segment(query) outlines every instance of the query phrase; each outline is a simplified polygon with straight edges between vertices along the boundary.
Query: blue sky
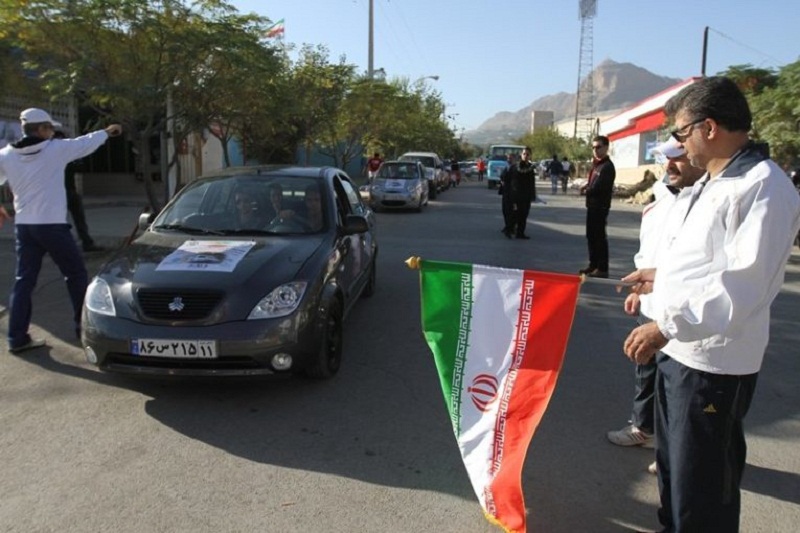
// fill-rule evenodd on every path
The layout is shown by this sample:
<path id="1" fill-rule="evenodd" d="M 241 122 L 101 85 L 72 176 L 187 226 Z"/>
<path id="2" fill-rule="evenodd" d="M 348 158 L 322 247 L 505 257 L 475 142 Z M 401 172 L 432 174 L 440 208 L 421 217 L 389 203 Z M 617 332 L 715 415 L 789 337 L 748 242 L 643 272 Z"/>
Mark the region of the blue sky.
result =
<path id="1" fill-rule="evenodd" d="M 518 111 L 539 97 L 559 92 L 575 92 L 577 86 L 581 23 L 578 18 L 578 0 L 374 0 L 374 69 L 384 68 L 388 78 L 403 77 L 413 81 L 425 76 L 438 75 L 439 81 L 423 81 L 440 92 L 458 129 L 472 130 L 499 111 Z M 747 64 L 763 68 L 776 68 L 800 60 L 800 0 L 765 0 L 746 2 L 739 0 L 598 0 L 597 14 L 593 20 L 593 62 L 595 66 L 605 59 L 632 63 L 659 75 L 684 79 L 701 73 L 703 30 L 709 26 L 706 74 L 712 75 L 732 65 Z M 368 26 L 369 0 L 235 0 L 229 2 L 243 13 L 254 12 L 275 21 L 285 19 L 285 42 L 296 44 L 325 44 L 333 61 L 342 55 L 365 73 L 368 65 Z"/>

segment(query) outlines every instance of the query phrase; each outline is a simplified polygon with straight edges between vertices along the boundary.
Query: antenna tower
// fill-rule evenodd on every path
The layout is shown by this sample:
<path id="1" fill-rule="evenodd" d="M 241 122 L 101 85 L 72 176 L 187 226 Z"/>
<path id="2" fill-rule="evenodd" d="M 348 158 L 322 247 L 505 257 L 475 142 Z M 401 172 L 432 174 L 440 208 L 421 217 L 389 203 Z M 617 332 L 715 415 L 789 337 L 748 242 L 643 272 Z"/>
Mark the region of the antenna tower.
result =
<path id="1" fill-rule="evenodd" d="M 596 133 L 595 123 L 593 67 L 593 20 L 597 12 L 597 0 L 579 0 L 579 19 L 581 23 L 581 28 L 579 58 L 574 129 L 574 137 L 588 140 Z"/>

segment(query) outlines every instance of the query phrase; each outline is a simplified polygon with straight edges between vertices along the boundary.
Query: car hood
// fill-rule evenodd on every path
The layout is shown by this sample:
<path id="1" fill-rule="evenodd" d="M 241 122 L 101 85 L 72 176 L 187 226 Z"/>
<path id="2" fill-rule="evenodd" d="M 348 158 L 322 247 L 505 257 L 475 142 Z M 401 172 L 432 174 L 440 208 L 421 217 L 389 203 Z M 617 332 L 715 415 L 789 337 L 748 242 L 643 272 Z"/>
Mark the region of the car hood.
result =
<path id="1" fill-rule="evenodd" d="M 99 274 L 111 283 L 130 283 L 135 287 L 204 287 L 225 290 L 233 286 L 249 286 L 253 288 L 262 288 L 266 285 L 278 286 L 297 277 L 304 266 L 320 247 L 324 239 L 323 235 L 252 237 L 199 237 L 176 233 L 160 233 L 148 231 L 109 261 Z M 164 265 L 170 261 L 171 254 L 188 241 L 204 243 L 234 242 L 252 246 L 238 259 L 230 272 L 213 270 L 213 266 L 207 270 L 197 269 L 165 269 Z"/>

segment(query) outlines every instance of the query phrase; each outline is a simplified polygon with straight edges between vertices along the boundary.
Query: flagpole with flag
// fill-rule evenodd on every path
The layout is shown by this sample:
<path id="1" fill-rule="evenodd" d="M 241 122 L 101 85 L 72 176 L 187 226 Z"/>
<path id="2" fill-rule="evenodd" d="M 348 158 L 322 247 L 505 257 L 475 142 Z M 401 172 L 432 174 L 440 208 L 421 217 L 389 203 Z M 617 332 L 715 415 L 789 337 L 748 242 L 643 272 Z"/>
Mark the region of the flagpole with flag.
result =
<path id="1" fill-rule="evenodd" d="M 420 271 L 423 333 L 434 357 L 451 422 L 470 481 L 487 518 L 507 532 L 522 533 L 526 532 L 526 514 L 521 481 L 522 469 L 529 444 L 551 398 L 562 364 L 573 320 L 582 277 L 575 275 L 540 272 L 410 258 L 407 265 Z"/>
<path id="2" fill-rule="evenodd" d="M 279 38 L 283 36 L 285 32 L 285 22 L 283 18 L 282 18 L 269 27 L 266 31 L 264 35 L 265 38 Z"/>

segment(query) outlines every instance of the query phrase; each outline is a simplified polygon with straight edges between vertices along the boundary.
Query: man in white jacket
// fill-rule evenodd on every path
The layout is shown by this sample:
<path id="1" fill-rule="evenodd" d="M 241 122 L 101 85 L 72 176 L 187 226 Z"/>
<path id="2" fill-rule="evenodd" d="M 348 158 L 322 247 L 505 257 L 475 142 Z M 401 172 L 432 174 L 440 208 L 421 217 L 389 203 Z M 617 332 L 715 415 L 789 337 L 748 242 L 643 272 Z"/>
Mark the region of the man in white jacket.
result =
<path id="1" fill-rule="evenodd" d="M 679 214 L 671 218 L 672 210 L 678 210 L 688 199 L 687 195 L 678 195 L 684 188 L 691 189 L 695 182 L 703 176 L 704 170 L 690 165 L 683 146 L 673 137 L 652 149 L 657 158 L 665 164 L 665 178 L 653 185 L 655 200 L 643 209 L 640 230 L 640 247 L 633 260 L 637 269 L 653 268 L 660 263 L 659 255 L 672 234 L 682 225 L 683 217 Z M 654 447 L 656 363 L 654 359 L 642 364 L 637 364 L 635 370 L 635 391 L 631 416 L 629 425 L 619 430 L 607 432 L 609 442 L 621 446 Z M 652 295 L 632 293 L 625 299 L 624 310 L 628 315 L 638 316 L 638 324 L 648 323 L 658 315 Z M 655 474 L 655 463 L 648 469 Z"/>
<path id="2" fill-rule="evenodd" d="M 656 448 L 661 506 L 657 515 L 666 532 L 735 532 L 739 529 L 740 487 L 746 456 L 743 420 L 749 408 L 768 341 L 770 306 L 781 287 L 793 237 L 800 227 L 800 199 L 784 172 L 748 139 L 752 118 L 746 99 L 733 81 L 723 77 L 708 77 L 685 88 L 668 102 L 664 111 L 677 127 L 671 135 L 684 145 L 691 164 L 707 172 L 694 186 L 681 229 L 671 241 L 657 269 L 636 271 L 622 280 L 635 282 L 634 291 L 641 293 L 652 291 L 660 309 L 654 321 L 634 329 L 624 343 L 624 353 L 637 364 L 650 360 L 657 351 L 656 416 Z"/>
<path id="3" fill-rule="evenodd" d="M 67 203 L 64 185 L 64 171 L 68 163 L 92 153 L 111 136 L 119 135 L 123 129 L 118 123 L 74 139 L 52 139 L 57 124 L 44 109 L 30 108 L 23 111 L 20 116 L 24 137 L 0 150 L 0 185 L 8 181 L 14 197 L 16 252 L 16 276 L 10 299 L 8 345 L 10 353 L 18 353 L 44 345 L 44 340 L 31 338 L 28 331 L 32 315 L 32 294 L 38 278 L 44 255 L 49 254 L 65 278 L 72 305 L 76 334 L 80 335 L 80 318 L 88 277 L 82 256 L 71 234 L 67 219 Z M 0 213 L 0 222 L 10 217 L 3 209 Z"/>

